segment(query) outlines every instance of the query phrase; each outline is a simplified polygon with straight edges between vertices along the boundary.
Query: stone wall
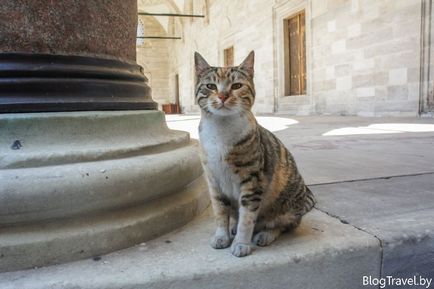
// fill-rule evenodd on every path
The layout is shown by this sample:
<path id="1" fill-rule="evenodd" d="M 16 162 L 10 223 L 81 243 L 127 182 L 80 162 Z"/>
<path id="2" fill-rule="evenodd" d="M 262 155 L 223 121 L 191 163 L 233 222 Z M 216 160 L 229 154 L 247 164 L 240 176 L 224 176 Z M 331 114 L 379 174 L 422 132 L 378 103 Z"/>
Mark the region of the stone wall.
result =
<path id="1" fill-rule="evenodd" d="M 194 102 L 194 86 L 193 52 L 197 51 L 203 55 L 210 65 L 215 66 L 223 65 L 223 50 L 234 45 L 234 58 L 235 64 L 241 63 L 251 50 L 255 50 L 257 60 L 255 81 L 258 97 L 254 108 L 260 112 L 273 112 L 274 97 L 273 70 L 273 36 L 271 32 L 273 28 L 272 10 L 269 1 L 233 1 L 223 0 L 221 1 L 209 1 L 209 14 L 206 19 L 183 19 L 183 40 L 175 42 L 171 59 L 172 79 L 178 72 L 180 87 L 180 101 L 184 112 L 195 112 L 199 110 Z M 193 12 L 198 14 L 206 11 L 203 2 L 193 5 Z M 262 34 L 256 32 L 266 31 Z"/>
<path id="2" fill-rule="evenodd" d="M 312 32 L 312 73 L 311 77 L 314 109 L 316 113 L 349 114 L 367 115 L 402 114 L 414 115 L 418 114 L 419 96 L 420 38 L 420 1 L 414 0 L 395 1 L 381 0 L 329 1 L 327 6 L 320 6 L 319 1 L 312 1 L 312 16 L 311 20 Z"/>
<path id="3" fill-rule="evenodd" d="M 193 95 L 194 76 L 193 63 L 193 51 L 199 51 L 212 66 L 223 65 L 223 50 L 233 45 L 235 64 L 241 62 L 250 50 L 255 50 L 256 56 L 255 70 L 255 79 L 257 95 L 254 111 L 261 113 L 366 115 L 417 115 L 419 103 L 420 38 L 421 4 L 419 0 L 267 0 L 256 0 L 242 1 L 220 0 L 222 1 L 193 1 L 193 7 L 187 7 L 186 11 L 198 14 L 207 13 L 206 18 L 182 19 L 182 40 L 170 42 L 169 65 L 169 95 L 175 95 L 175 75 L 179 74 L 181 108 L 187 113 L 198 111 Z M 306 10 L 306 22 L 307 94 L 302 96 L 284 96 L 284 51 L 283 20 L 302 10 Z"/>

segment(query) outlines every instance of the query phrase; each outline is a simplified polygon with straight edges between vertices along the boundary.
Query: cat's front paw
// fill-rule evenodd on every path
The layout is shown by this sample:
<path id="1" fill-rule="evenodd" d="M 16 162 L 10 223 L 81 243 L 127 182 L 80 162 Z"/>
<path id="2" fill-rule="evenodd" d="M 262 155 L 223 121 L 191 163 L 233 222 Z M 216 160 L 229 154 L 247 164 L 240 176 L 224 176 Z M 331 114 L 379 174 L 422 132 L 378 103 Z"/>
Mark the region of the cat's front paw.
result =
<path id="1" fill-rule="evenodd" d="M 236 243 L 234 242 L 231 247 L 231 254 L 237 257 L 243 257 L 249 255 L 251 252 L 251 248 L 250 244 L 240 243 Z"/>
<path id="2" fill-rule="evenodd" d="M 211 238 L 210 245 L 215 249 L 221 249 L 229 247 L 231 243 L 230 237 L 227 235 L 216 235 Z"/>

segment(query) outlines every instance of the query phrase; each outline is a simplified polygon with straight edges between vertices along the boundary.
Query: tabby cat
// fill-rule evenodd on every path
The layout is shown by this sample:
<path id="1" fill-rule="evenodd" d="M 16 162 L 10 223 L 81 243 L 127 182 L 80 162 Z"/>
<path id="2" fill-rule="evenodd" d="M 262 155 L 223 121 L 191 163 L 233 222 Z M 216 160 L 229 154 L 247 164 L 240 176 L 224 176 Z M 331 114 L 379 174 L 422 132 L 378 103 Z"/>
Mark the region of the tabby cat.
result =
<path id="1" fill-rule="evenodd" d="M 217 228 L 214 236 L 211 241 L 211 246 L 217 249 L 231 247 L 231 252 L 234 256 L 241 257 L 251 253 L 251 243 L 261 246 L 266 246 L 273 242 L 282 232 L 298 227 L 303 215 L 312 209 L 315 202 L 312 193 L 305 184 L 298 171 L 293 157 L 276 136 L 258 124 L 251 110 L 255 97 L 255 90 L 253 81 L 254 67 L 254 52 L 252 51 L 238 67 L 211 67 L 199 53 L 195 53 L 196 86 L 195 95 L 197 102 L 201 109 L 201 118 L 199 129 L 202 162 L 208 182 Z"/>

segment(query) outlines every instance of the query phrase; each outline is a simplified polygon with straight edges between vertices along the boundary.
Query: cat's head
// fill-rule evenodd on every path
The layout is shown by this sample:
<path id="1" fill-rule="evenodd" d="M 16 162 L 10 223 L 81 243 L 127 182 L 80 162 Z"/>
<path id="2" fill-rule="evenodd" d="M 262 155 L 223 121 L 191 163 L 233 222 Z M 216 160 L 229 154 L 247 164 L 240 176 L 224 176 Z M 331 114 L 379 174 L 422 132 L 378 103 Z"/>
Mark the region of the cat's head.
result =
<path id="1" fill-rule="evenodd" d="M 196 82 L 195 96 L 198 104 L 203 111 L 213 114 L 222 116 L 235 114 L 246 111 L 250 111 L 255 99 L 255 92 L 253 80 L 254 70 L 254 53 L 252 50 L 245 60 L 239 66 L 231 67 L 211 67 L 200 54 L 196 52 L 194 56 L 195 60 Z"/>

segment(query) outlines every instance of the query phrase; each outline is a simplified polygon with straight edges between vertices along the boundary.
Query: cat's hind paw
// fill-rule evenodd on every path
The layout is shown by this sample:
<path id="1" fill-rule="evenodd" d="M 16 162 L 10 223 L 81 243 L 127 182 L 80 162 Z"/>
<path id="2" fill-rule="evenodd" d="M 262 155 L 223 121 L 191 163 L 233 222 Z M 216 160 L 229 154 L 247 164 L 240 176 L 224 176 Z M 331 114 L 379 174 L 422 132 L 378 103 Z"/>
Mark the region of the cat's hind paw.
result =
<path id="1" fill-rule="evenodd" d="M 210 245 L 215 249 L 221 249 L 229 247 L 231 243 L 230 237 L 225 235 L 216 235 L 211 238 Z"/>
<path id="2" fill-rule="evenodd" d="M 253 243 L 257 245 L 257 246 L 261 246 L 261 247 L 270 245 L 281 233 L 281 231 L 279 230 L 265 230 L 256 234 L 253 238 Z"/>
<path id="3" fill-rule="evenodd" d="M 251 248 L 250 244 L 240 243 L 233 243 L 231 247 L 231 254 L 237 257 L 243 257 L 249 255 L 251 252 Z"/>

